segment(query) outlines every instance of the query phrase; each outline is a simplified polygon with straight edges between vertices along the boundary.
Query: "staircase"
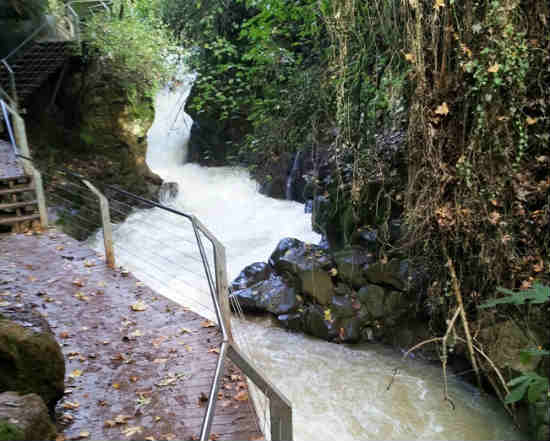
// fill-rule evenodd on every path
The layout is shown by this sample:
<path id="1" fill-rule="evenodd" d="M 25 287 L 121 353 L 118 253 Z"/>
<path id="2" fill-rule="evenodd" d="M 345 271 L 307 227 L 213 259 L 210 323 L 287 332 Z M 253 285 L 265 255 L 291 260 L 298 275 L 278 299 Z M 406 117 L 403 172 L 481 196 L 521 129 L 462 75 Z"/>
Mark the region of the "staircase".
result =
<path id="1" fill-rule="evenodd" d="M 10 229 L 14 232 L 21 232 L 32 224 L 32 221 L 40 219 L 36 197 L 36 190 L 31 178 L 25 175 L 24 171 L 20 167 L 10 144 L 4 141 L 0 141 L 0 230 Z"/>
<path id="2" fill-rule="evenodd" d="M 62 40 L 58 41 L 54 40 L 44 40 L 42 41 L 32 41 L 11 57 L 9 65 L 14 74 L 18 101 L 20 106 L 24 107 L 28 100 L 32 95 L 43 83 L 49 76 L 59 70 L 65 61 L 71 56 L 74 51 L 75 44 L 71 41 Z M 0 87 L 9 93 L 11 92 L 10 75 L 9 71 L 4 66 L 0 66 Z"/>

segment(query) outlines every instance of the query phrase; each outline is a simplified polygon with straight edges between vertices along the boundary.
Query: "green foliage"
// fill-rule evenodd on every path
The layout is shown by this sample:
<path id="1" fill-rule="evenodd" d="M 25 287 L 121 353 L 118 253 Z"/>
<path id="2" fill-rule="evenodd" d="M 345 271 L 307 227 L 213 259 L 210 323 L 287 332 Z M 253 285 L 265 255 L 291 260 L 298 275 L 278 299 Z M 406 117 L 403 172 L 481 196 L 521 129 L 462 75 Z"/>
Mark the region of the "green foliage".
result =
<path id="1" fill-rule="evenodd" d="M 546 394 L 548 394 L 549 380 L 548 376 L 541 376 L 534 372 L 528 372 L 516 377 L 507 383 L 512 389 L 505 399 L 505 403 L 508 404 L 520 401 L 527 393 L 527 398 L 530 403 L 534 403 L 545 398 Z M 550 286 L 546 286 L 540 283 L 535 283 L 532 288 L 524 291 L 516 292 L 502 288 L 497 290 L 508 295 L 505 297 L 485 302 L 478 307 L 482 308 L 493 307 L 500 304 L 507 304 L 520 305 L 532 303 L 535 304 L 542 304 L 550 301 Z M 532 356 L 549 356 L 550 352 L 539 347 L 526 350 L 521 353 L 522 362 L 528 363 Z"/>
<path id="2" fill-rule="evenodd" d="M 498 291 L 507 294 L 507 296 L 502 298 L 487 301 L 479 306 L 479 308 L 488 308 L 500 304 L 507 304 L 522 305 L 527 303 L 538 304 L 544 303 L 550 301 L 550 287 L 537 282 L 532 287 L 524 291 L 515 292 L 501 287 L 497 288 Z"/>
<path id="3" fill-rule="evenodd" d="M 117 0 L 113 4 L 111 13 L 97 13 L 88 18 L 86 24 L 86 40 L 89 47 L 99 55 L 98 59 L 104 72 L 126 89 L 135 89 L 141 95 L 153 96 L 155 90 L 169 78 L 173 68 L 166 61 L 167 55 L 176 54 L 178 50 L 165 27 L 157 17 L 151 3 L 145 0 L 135 3 L 125 0 Z"/>

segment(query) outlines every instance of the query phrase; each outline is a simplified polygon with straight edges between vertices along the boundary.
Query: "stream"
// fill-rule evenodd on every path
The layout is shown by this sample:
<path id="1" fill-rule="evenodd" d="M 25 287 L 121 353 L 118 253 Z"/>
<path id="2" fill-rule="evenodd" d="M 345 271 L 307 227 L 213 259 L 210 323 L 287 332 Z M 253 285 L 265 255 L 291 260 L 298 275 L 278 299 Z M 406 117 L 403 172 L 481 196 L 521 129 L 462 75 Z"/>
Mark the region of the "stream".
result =
<path id="1" fill-rule="evenodd" d="M 403 363 L 400 354 L 393 349 L 377 344 L 355 345 L 338 345 L 283 330 L 266 318 L 251 318 L 245 321 L 233 321 L 243 348 L 263 372 L 293 402 L 294 438 L 300 441 L 390 439 L 486 440 L 491 439 L 509 440 L 522 438 L 496 399 L 481 397 L 474 387 L 451 375 L 448 388 L 456 409 L 443 400 L 443 384 L 441 368 L 413 358 Z M 233 279 L 247 264 L 267 259 L 281 238 L 290 237 L 318 244 L 320 237 L 311 231 L 310 216 L 299 203 L 268 198 L 258 193 L 256 184 L 244 169 L 233 167 L 208 168 L 185 163 L 186 144 L 192 121 L 182 110 L 192 82 L 190 75 L 173 90 L 166 88 L 157 95 L 155 121 L 148 135 L 147 164 L 166 181 L 178 183 L 179 191 L 175 198 L 167 202 L 170 206 L 196 215 L 226 247 L 229 280 Z M 167 297 L 208 317 L 213 317 L 205 284 L 201 277 L 202 267 L 199 260 L 170 259 L 170 247 L 192 245 L 193 234 L 187 222 L 173 222 L 169 228 L 163 227 L 159 209 L 138 210 L 115 228 L 115 243 L 124 244 L 117 252 L 118 263 L 131 270 L 136 276 Z M 155 250 L 160 259 L 156 276 L 150 276 L 155 257 L 141 258 L 144 236 L 152 236 L 165 246 Z M 397 367 L 401 368 L 388 390 L 393 371 Z M 169 267 L 171 260 L 180 266 Z M 96 248 L 102 247 L 96 238 Z"/>

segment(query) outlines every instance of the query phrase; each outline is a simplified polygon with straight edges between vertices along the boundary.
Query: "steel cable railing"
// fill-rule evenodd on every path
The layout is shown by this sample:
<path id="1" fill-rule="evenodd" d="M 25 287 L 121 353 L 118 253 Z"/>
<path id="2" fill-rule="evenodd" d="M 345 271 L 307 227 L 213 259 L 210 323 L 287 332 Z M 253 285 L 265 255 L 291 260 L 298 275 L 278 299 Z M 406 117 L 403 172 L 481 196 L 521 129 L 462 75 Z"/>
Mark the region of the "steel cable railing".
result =
<path id="1" fill-rule="evenodd" d="M 231 308 L 241 320 L 245 316 L 236 299 L 229 297 L 224 247 L 216 238 L 195 216 L 133 194 L 117 187 L 96 182 L 70 170 L 41 167 L 29 158 L 19 156 L 23 161 L 32 163 L 42 174 L 50 210 L 61 229 L 80 240 L 86 240 L 99 252 L 101 231 L 106 245 L 111 242 L 111 252 L 115 259 L 126 268 L 139 274 L 140 279 L 154 289 L 181 304 L 186 304 L 204 316 L 216 320 L 223 335 L 202 425 L 200 439 L 205 441 L 209 438 L 218 398 L 218 392 L 226 361 L 231 360 L 265 397 L 262 407 L 265 419 L 269 422 L 272 441 L 292 440 L 292 408 L 282 393 L 254 368 L 253 364 L 243 353 L 234 339 L 231 323 Z M 108 206 L 108 229 L 98 203 L 103 197 Z M 138 250 L 130 244 L 133 240 L 139 243 Z M 108 261 L 109 250 L 105 249 L 105 256 Z M 246 338 L 239 339 L 246 347 Z"/>

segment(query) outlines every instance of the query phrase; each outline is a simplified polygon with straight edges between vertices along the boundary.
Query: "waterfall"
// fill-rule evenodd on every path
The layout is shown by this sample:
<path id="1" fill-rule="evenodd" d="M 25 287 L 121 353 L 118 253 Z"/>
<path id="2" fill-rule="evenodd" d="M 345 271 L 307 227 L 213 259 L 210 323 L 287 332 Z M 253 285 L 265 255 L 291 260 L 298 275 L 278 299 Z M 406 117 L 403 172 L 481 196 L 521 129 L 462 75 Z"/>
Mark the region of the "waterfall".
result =
<path id="1" fill-rule="evenodd" d="M 295 156 L 291 170 L 287 178 L 285 196 L 287 200 L 295 200 L 295 195 L 293 189 L 300 166 L 300 161 L 302 152 L 298 151 Z"/>
<path id="2" fill-rule="evenodd" d="M 494 400 L 479 396 L 457 376 L 450 375 L 449 388 L 456 410 L 443 400 L 443 381 L 440 367 L 412 359 L 403 364 L 394 350 L 375 344 L 352 346 L 334 344 L 280 329 L 269 320 L 256 318 L 237 324 L 239 333 L 245 336 L 247 343 L 244 348 L 267 376 L 292 401 L 295 439 L 304 441 L 331 440 L 404 439 L 519 439 L 517 433 L 499 403 Z M 288 236 L 315 243 L 319 242 L 319 236 L 311 231 L 310 215 L 304 213 L 303 206 L 295 202 L 271 199 L 258 193 L 258 186 L 244 169 L 233 167 L 206 168 L 184 162 L 191 120 L 181 109 L 189 92 L 192 77 L 188 77 L 185 83 L 173 90 L 165 89 L 156 96 L 156 117 L 148 137 L 147 161 L 152 170 L 179 187 L 178 195 L 170 203 L 175 207 L 195 214 L 219 239 L 226 247 L 229 278 L 234 278 L 242 268 L 253 262 L 266 260 L 280 239 Z M 206 315 L 208 311 L 196 309 L 190 299 L 192 289 L 186 289 L 185 297 L 175 298 L 172 291 L 153 284 L 142 271 L 155 263 L 153 259 L 144 264 L 142 254 L 144 238 L 152 234 L 166 249 L 156 249 L 158 254 L 170 252 L 170 247 L 186 246 L 185 234 L 177 223 L 169 229 L 159 227 L 157 210 L 139 210 L 115 230 L 115 240 L 131 252 L 117 256 L 118 261 L 163 294 Z M 188 286 L 200 283 L 182 272 L 197 263 L 179 261 L 173 271 L 182 273 L 181 277 L 169 281 L 172 287 L 185 282 Z M 389 384 L 395 367 L 401 368 L 390 389 Z M 161 274 L 170 270 L 161 262 Z"/>

